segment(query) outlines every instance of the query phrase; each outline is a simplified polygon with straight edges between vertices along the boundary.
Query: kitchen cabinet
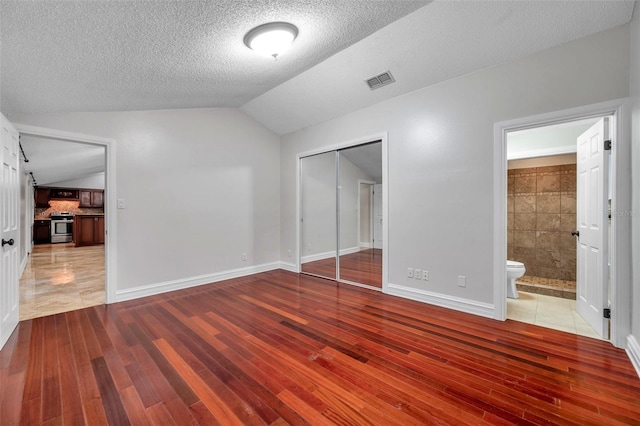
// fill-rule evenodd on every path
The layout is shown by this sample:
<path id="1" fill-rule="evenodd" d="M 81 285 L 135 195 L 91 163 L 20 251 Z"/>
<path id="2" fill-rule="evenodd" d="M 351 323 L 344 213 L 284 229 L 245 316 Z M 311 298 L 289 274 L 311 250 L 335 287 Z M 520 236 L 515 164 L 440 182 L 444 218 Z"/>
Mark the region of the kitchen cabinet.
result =
<path id="1" fill-rule="evenodd" d="M 50 199 L 71 200 L 78 200 L 78 189 L 62 188 L 50 188 Z"/>
<path id="2" fill-rule="evenodd" d="M 104 215 L 76 215 L 74 218 L 74 230 L 73 234 L 74 242 L 76 247 L 81 246 L 104 244 L 105 226 Z"/>
<path id="3" fill-rule="evenodd" d="M 87 207 L 96 208 L 100 208 L 104 206 L 103 197 L 103 190 L 79 189 L 80 208 L 89 208 Z"/>
<path id="4" fill-rule="evenodd" d="M 33 227 L 33 240 L 34 244 L 47 244 L 51 243 L 51 220 L 35 220 Z"/>
<path id="5" fill-rule="evenodd" d="M 35 188 L 35 206 L 37 207 L 41 207 L 45 208 L 49 207 L 48 203 L 50 198 L 50 188 L 43 188 L 37 187 L 39 188 Z"/>

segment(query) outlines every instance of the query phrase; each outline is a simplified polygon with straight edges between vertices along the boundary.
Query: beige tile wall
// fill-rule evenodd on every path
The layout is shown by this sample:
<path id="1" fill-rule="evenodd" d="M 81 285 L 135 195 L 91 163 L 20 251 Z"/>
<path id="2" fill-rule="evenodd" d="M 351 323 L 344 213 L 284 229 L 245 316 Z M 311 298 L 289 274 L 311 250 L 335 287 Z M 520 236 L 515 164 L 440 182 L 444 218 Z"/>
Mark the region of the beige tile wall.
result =
<path id="1" fill-rule="evenodd" d="M 576 164 L 567 165 L 514 169 L 508 170 L 508 259 L 524 262 L 527 271 L 526 275 L 540 277 L 576 281 L 576 240 L 570 233 L 576 229 Z"/>

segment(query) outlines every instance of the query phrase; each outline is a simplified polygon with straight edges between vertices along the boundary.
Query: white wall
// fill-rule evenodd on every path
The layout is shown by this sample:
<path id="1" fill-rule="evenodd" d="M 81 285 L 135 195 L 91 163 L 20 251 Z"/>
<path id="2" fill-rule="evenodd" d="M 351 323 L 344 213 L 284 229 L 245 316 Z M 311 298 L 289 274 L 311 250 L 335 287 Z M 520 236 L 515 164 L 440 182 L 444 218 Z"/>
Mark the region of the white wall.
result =
<path id="1" fill-rule="evenodd" d="M 71 188 L 92 189 L 105 189 L 105 172 L 101 172 L 75 179 L 58 182 L 50 183 L 46 185 L 52 187 Z"/>
<path id="2" fill-rule="evenodd" d="M 633 297 L 632 328 L 632 335 L 635 339 L 636 343 L 640 343 L 640 11 L 637 2 L 631 26 L 631 58 L 630 89 L 633 103 L 632 110 L 632 210 L 631 220 L 632 224 L 632 247 L 633 284 L 632 293 Z M 636 352 L 636 368 L 640 375 L 640 352 Z M 636 346 L 635 350 L 640 351 L 640 347 Z"/>
<path id="3" fill-rule="evenodd" d="M 493 221 L 494 211 L 493 188 L 493 125 L 497 122 L 624 97 L 629 95 L 629 26 L 626 25 L 550 49 L 531 56 L 431 86 L 284 136 L 281 151 L 281 227 L 281 254 L 295 247 L 295 162 L 297 153 L 388 131 L 389 191 L 389 282 L 453 299 L 493 306 Z M 407 267 L 417 267 L 430 271 L 430 282 L 413 280 L 406 277 Z M 466 275 L 466 287 L 457 287 L 457 275 Z"/>
<path id="4" fill-rule="evenodd" d="M 117 197 L 125 199 L 127 208 L 117 212 L 117 286 L 121 290 L 279 261 L 279 138 L 237 109 L 193 109 L 123 112 L 42 114 L 29 116 L 13 115 L 10 121 L 116 139 L 117 157 Z M 242 253 L 247 253 L 248 261 L 242 261 Z"/>

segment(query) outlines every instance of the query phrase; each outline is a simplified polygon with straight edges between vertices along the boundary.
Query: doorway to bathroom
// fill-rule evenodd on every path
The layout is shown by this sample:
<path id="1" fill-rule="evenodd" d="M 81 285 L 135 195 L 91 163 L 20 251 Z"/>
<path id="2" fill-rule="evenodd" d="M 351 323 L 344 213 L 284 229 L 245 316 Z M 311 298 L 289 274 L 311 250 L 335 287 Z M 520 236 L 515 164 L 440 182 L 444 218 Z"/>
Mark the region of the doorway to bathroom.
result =
<path id="1" fill-rule="evenodd" d="M 507 165 L 507 259 L 522 263 L 526 272 L 515 280 L 518 298 L 507 298 L 507 318 L 589 337 L 607 339 L 609 335 L 608 322 L 602 325 L 600 317 L 592 315 L 590 305 L 610 306 L 609 254 L 610 215 L 597 215 L 598 211 L 610 210 L 611 192 L 609 185 L 610 156 L 603 144 L 610 134 L 613 121 L 608 117 L 598 116 L 509 132 L 506 141 Z M 599 156 L 600 165 L 590 162 L 591 156 Z M 602 294 L 605 300 L 598 300 L 598 294 Z M 603 241 L 591 242 L 599 236 Z"/>

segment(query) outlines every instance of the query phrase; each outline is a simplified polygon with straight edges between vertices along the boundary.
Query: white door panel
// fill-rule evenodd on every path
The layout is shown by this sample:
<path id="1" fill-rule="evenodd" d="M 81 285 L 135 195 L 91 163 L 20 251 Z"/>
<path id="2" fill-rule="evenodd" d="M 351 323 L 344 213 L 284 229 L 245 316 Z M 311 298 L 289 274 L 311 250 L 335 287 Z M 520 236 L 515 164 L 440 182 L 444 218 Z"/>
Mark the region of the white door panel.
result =
<path id="1" fill-rule="evenodd" d="M 383 220 L 382 197 L 382 185 L 377 183 L 374 187 L 374 248 L 379 249 L 383 249 L 383 243 L 382 232 L 383 226 L 382 222 Z"/>
<path id="2" fill-rule="evenodd" d="M 594 329 L 602 338 L 609 339 L 609 320 L 604 317 L 604 309 L 608 307 L 608 278 L 606 264 L 608 257 L 608 230 L 607 217 L 608 203 L 605 188 L 608 188 L 608 161 L 609 151 L 604 150 L 604 141 L 608 139 L 608 118 L 603 118 L 584 133 L 577 140 L 577 179 L 577 219 L 579 235 L 577 245 L 577 295 L 576 308 L 578 312 Z"/>
<path id="3" fill-rule="evenodd" d="M 0 251 L 0 349 L 2 348 L 17 325 L 19 316 L 19 231 L 19 192 L 20 188 L 18 178 L 19 157 L 18 150 L 19 142 L 18 133 L 8 120 L 0 114 L 1 124 L 1 135 L 0 135 L 2 151 L 0 155 L 2 170 L 0 175 L 0 233 L 2 244 Z"/>

